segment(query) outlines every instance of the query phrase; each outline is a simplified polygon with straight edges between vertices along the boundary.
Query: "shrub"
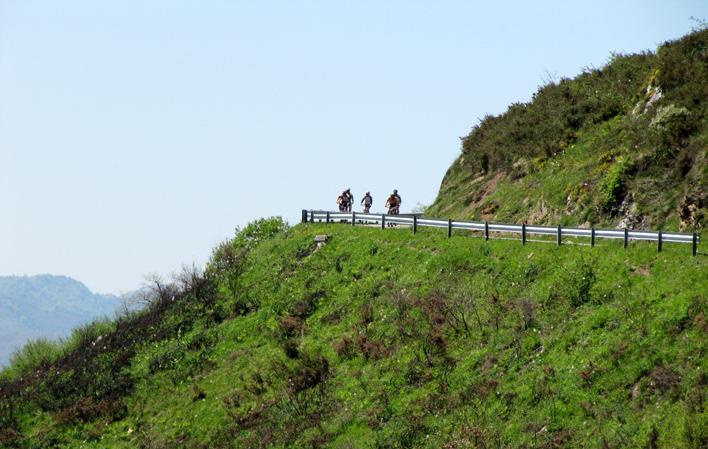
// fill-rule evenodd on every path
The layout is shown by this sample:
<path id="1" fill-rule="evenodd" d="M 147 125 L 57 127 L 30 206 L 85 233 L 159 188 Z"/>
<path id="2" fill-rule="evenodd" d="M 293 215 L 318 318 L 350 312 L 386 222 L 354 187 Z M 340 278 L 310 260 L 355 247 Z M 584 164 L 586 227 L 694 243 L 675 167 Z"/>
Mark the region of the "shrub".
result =
<path id="1" fill-rule="evenodd" d="M 96 345 L 104 335 L 107 335 L 115 330 L 115 322 L 107 319 L 100 320 L 97 320 L 91 323 L 75 328 L 67 340 L 62 341 L 62 345 L 66 352 L 79 348 L 83 348 Z"/>
<path id="2" fill-rule="evenodd" d="M 588 69 L 573 80 L 563 79 L 558 82 L 551 82 L 539 88 L 529 103 L 514 103 L 500 116 L 486 115 L 462 141 L 463 162 L 466 168 L 474 172 L 512 171 L 514 163 L 522 157 L 529 159 L 550 157 L 566 148 L 576 140 L 578 131 L 587 125 L 606 121 L 630 109 L 634 98 L 641 90 L 656 60 L 654 55 L 645 53 L 634 55 L 614 55 L 609 63 L 601 69 Z"/>
<path id="3" fill-rule="evenodd" d="M 695 127 L 689 110 L 684 107 L 677 107 L 673 104 L 660 107 L 651 121 L 649 125 L 655 136 L 656 144 L 655 157 L 657 161 L 663 161 L 673 157 L 677 152 L 679 148 L 686 145 L 688 137 Z"/>
<path id="4" fill-rule="evenodd" d="M 696 106 L 705 108 L 705 99 L 708 95 L 708 69 L 705 63 L 705 59 L 708 52 L 708 31 L 705 27 L 675 41 L 666 43 L 658 50 L 658 69 L 657 82 L 671 99 L 679 105 L 693 109 Z"/>
<path id="5" fill-rule="evenodd" d="M 204 352 L 208 350 L 215 345 L 218 341 L 218 335 L 214 331 L 208 330 L 202 330 L 195 333 L 190 336 L 186 344 L 186 348 L 191 351 L 197 351 Z"/>
<path id="6" fill-rule="evenodd" d="M 356 343 L 358 349 L 367 360 L 376 360 L 381 358 L 388 354 L 388 350 L 382 341 L 371 339 L 367 335 L 362 333 L 357 336 Z"/>
<path id="7" fill-rule="evenodd" d="M 172 344 L 163 348 L 153 355 L 148 362 L 148 366 L 151 374 L 153 374 L 163 370 L 170 369 L 177 365 L 184 356 L 184 352 L 179 346 Z"/>
<path id="8" fill-rule="evenodd" d="M 18 424 L 16 411 L 18 399 L 7 392 L 9 381 L 0 378 L 0 429 L 15 429 Z M 2 431 L 0 431 L 0 448 L 3 442 Z M 8 439 L 11 435 L 8 431 Z"/>
<path id="9" fill-rule="evenodd" d="M 347 336 L 343 336 L 343 337 L 337 340 L 333 343 L 333 347 L 335 351 L 340 358 L 344 360 L 350 359 L 354 357 L 356 353 L 355 349 L 355 345 L 351 338 Z"/>
<path id="10" fill-rule="evenodd" d="M 300 363 L 294 369 L 288 369 L 284 366 L 280 365 L 276 366 L 276 371 L 287 373 L 285 394 L 287 408 L 297 416 L 304 417 L 317 410 L 319 410 L 325 397 L 325 384 L 331 375 L 329 362 L 324 356 L 305 353 L 302 355 Z"/>
<path id="11" fill-rule="evenodd" d="M 601 182 L 599 189 L 600 196 L 599 196 L 601 207 L 604 212 L 610 212 L 621 201 L 624 188 L 624 177 L 630 166 L 629 162 L 624 157 L 619 157 L 616 161 L 607 171 L 606 175 Z"/>
<path id="12" fill-rule="evenodd" d="M 534 327 L 536 324 L 535 313 L 536 305 L 531 300 L 525 299 L 520 299 L 518 303 L 519 312 L 522 320 L 523 328 L 526 329 Z"/>
<path id="13" fill-rule="evenodd" d="M 10 358 L 10 371 L 17 376 L 25 375 L 37 369 L 43 365 L 51 364 L 61 356 L 62 352 L 62 347 L 60 343 L 41 338 L 29 342 L 12 354 Z"/>
<path id="14" fill-rule="evenodd" d="M 109 399 L 96 400 L 91 397 L 83 397 L 54 415 L 59 423 L 64 424 L 87 423 L 92 421 L 98 416 L 109 416 L 115 419 L 119 419 L 125 415 L 127 411 L 125 404 L 122 400 L 113 398 Z"/>
<path id="15" fill-rule="evenodd" d="M 278 322 L 279 338 L 283 341 L 293 337 L 297 336 L 301 333 L 304 328 L 304 321 L 301 317 L 287 316 L 283 316 L 278 318 Z"/>
<path id="16" fill-rule="evenodd" d="M 549 300 L 554 302 L 559 300 L 568 302 L 572 307 L 578 307 L 590 301 L 592 297 L 591 292 L 596 280 L 595 272 L 592 263 L 583 259 L 582 258 L 569 267 L 564 269 L 561 273 L 558 280 L 552 285 L 549 295 Z"/>
<path id="17" fill-rule="evenodd" d="M 296 359 L 300 357 L 299 344 L 295 338 L 289 338 L 282 342 L 283 350 L 287 357 L 291 359 Z"/>
<path id="18" fill-rule="evenodd" d="M 255 220 L 242 229 L 236 228 L 234 238 L 222 242 L 213 249 L 211 257 L 205 268 L 205 278 L 223 278 L 222 282 L 230 291 L 232 295 L 236 294 L 237 279 L 245 268 L 245 264 L 250 251 L 261 243 L 274 237 L 288 232 L 290 226 L 280 216 Z M 240 309 L 246 311 L 253 310 L 252 306 Z"/>

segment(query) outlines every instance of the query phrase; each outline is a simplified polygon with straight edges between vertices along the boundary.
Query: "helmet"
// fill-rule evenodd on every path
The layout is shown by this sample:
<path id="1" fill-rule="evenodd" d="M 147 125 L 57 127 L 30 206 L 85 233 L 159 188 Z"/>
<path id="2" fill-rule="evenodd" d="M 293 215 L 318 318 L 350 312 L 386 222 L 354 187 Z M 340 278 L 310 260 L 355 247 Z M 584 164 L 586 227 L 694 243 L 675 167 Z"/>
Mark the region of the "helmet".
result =
<path id="1" fill-rule="evenodd" d="M 398 192 L 397 189 L 394 189 L 393 192 L 395 194 Z"/>
<path id="2" fill-rule="evenodd" d="M 366 194 L 367 195 L 369 195 L 371 193 L 367 191 Z"/>

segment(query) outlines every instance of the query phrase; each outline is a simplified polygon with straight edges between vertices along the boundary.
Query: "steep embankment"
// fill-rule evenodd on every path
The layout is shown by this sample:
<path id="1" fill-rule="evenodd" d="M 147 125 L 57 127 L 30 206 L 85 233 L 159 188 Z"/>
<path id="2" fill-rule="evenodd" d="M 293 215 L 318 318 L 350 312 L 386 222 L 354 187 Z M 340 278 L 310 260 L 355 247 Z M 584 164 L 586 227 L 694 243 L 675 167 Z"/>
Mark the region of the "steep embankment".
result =
<path id="1" fill-rule="evenodd" d="M 443 232 L 426 229 L 416 235 L 404 230 L 385 230 L 337 225 L 300 225 L 288 230 L 272 220 L 255 223 L 216 250 L 205 277 L 184 276 L 180 288 L 159 285 L 153 306 L 116 322 L 111 329 L 87 330 L 62 357 L 22 373 L 5 372 L 0 399 L 0 446 L 28 448 L 252 448 L 271 447 L 392 448 L 396 447 L 457 448 L 514 447 L 704 447 L 708 442 L 708 411 L 706 407 L 708 328 L 708 268 L 704 256 L 692 257 L 686 246 L 670 245 L 660 254 L 652 244 L 635 243 L 626 250 L 616 241 L 596 247 L 535 244 L 523 246 L 517 241 L 486 241 L 460 233 L 447 240 Z M 331 237 L 325 246 L 316 250 L 313 236 L 325 233 Z"/>
<path id="2" fill-rule="evenodd" d="M 708 30 L 702 30 L 661 46 L 655 54 L 617 55 L 602 69 L 590 69 L 573 79 L 563 79 L 540 88 L 530 102 L 513 104 L 501 116 L 486 116 L 462 141 L 462 153 L 445 175 L 437 199 L 427 212 L 432 216 L 481 219 L 542 224 L 565 224 L 696 230 L 705 225 L 708 192 Z"/>

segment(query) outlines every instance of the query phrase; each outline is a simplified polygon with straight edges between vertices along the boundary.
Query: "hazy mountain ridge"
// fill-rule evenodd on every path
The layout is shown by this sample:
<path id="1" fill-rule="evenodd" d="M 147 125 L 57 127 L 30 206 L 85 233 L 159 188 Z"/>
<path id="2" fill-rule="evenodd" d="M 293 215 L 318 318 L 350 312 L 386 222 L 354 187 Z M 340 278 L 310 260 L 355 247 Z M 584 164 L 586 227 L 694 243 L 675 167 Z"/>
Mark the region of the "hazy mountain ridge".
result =
<path id="1" fill-rule="evenodd" d="M 13 351 L 30 339 L 43 338 L 55 339 L 66 336 L 74 327 L 103 316 L 111 317 L 121 304 L 121 298 L 115 295 L 93 293 L 83 283 L 66 276 L 44 274 L 33 276 L 0 276 L 0 365 L 6 363 Z"/>

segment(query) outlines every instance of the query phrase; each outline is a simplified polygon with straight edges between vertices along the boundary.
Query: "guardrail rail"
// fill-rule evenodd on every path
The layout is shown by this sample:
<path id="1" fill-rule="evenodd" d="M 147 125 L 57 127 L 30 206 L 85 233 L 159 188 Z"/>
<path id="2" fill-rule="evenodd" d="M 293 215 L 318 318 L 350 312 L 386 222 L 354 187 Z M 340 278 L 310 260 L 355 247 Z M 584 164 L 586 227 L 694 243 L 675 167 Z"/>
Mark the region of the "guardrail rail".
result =
<path id="1" fill-rule="evenodd" d="M 324 222 L 328 223 L 339 222 L 345 222 L 354 226 L 357 222 L 363 224 L 379 224 L 383 230 L 388 225 L 409 225 L 415 234 L 420 226 L 429 227 L 446 228 L 448 237 L 452 236 L 452 229 L 458 229 L 483 232 L 485 240 L 489 239 L 492 233 L 504 233 L 521 234 L 521 243 L 526 245 L 527 235 L 535 235 L 556 236 L 556 245 L 561 245 L 564 237 L 585 237 L 590 238 L 590 245 L 595 246 L 596 239 L 600 238 L 613 239 L 622 239 L 626 249 L 630 240 L 657 242 L 657 250 L 661 253 L 664 242 L 692 244 L 692 255 L 697 255 L 697 246 L 700 241 L 700 236 L 695 232 L 691 234 L 674 232 L 652 231 L 641 231 L 625 229 L 565 228 L 558 226 L 542 226 L 523 224 L 504 224 L 498 223 L 438 219 L 423 217 L 419 214 L 408 214 L 394 215 L 353 212 L 339 212 L 302 209 L 302 222 Z"/>

